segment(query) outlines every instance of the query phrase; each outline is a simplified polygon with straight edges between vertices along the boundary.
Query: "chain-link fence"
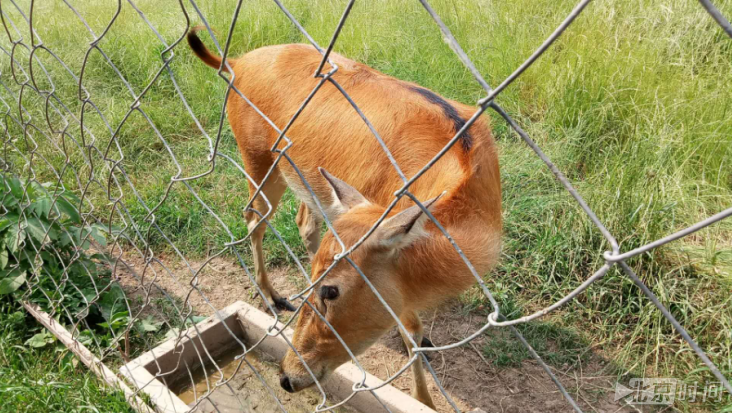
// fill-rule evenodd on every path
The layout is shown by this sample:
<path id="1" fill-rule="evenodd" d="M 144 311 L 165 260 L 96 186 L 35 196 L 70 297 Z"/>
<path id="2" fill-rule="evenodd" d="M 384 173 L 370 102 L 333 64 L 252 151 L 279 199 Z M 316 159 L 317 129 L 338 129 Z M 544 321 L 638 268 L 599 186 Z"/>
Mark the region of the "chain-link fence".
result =
<path id="1" fill-rule="evenodd" d="M 420 1 L 453 51 L 485 91 L 473 115 L 462 123 L 451 140 L 411 177 L 403 173 L 382 137 L 337 79 L 338 65 L 329 58 L 356 0 L 349 1 L 327 47 L 319 45 L 279 0 L 273 0 L 282 12 L 323 57 L 314 74 L 316 85 L 284 125 L 272 120 L 235 86 L 234 70 L 226 60 L 242 2 L 238 1 L 223 47 L 195 1 L 178 3 L 175 13 L 187 24 L 175 42 L 168 43 L 145 13 L 131 1 L 116 3 L 116 12 L 101 29 L 70 2 L 61 0 L 85 27 L 88 44 L 78 71 L 46 45 L 34 29 L 36 1 L 22 6 L 14 0 L 0 2 L 7 47 L 3 47 L 3 70 L 9 71 L 13 84 L 3 84 L 3 225 L 7 250 L 0 258 L 4 276 L 2 288 L 15 293 L 38 318 L 64 326 L 69 334 L 59 338 L 111 384 L 120 385 L 119 376 L 102 363 L 119 365 L 156 346 L 167 334 L 178 343 L 198 328 L 194 300 L 213 312 L 220 310 L 209 298 L 216 286 L 203 286 L 200 275 L 216 257 L 227 255 L 235 257 L 273 320 L 267 334 L 244 343 L 227 325 L 226 330 L 236 348 L 230 351 L 239 363 L 235 372 L 225 373 L 205 346 L 197 355 L 199 365 L 213 364 L 219 379 L 194 394 L 192 408 L 207 403 L 219 410 L 213 395 L 226 390 L 235 393 L 230 381 L 240 370 L 250 372 L 268 396 L 262 402 L 286 412 L 287 407 L 273 387 L 280 386 L 263 376 L 261 365 L 249 358 L 267 336 L 281 336 L 304 310 L 316 314 L 343 345 L 344 341 L 312 299 L 340 262 L 353 268 L 368 286 L 362 294 L 373 294 L 389 313 L 411 347 L 408 362 L 384 381 L 388 385 L 412 366 L 422 363 L 441 393 L 455 411 L 460 410 L 446 390 L 427 355 L 468 344 L 490 328 L 508 327 L 551 379 L 574 410 L 581 411 L 580 406 L 514 326 L 539 318 L 567 303 L 618 265 L 668 320 L 728 392 L 732 393 L 730 383 L 662 303 L 625 262 L 626 260 L 697 231 L 732 215 L 732 207 L 680 231 L 626 253 L 568 180 L 517 122 L 496 103 L 496 98 L 530 67 L 582 12 L 591 0 L 581 0 L 543 44 L 496 88 L 491 88 L 427 0 Z M 505 320 L 496 299 L 463 252 L 425 204 L 410 191 L 414 184 L 463 138 L 488 107 L 498 113 L 546 165 L 577 202 L 613 249 L 604 254 L 604 265 L 569 294 L 548 307 L 519 319 Z M 416 203 L 457 252 L 494 309 L 481 328 L 448 345 L 428 347 L 413 332 L 352 257 L 405 197 Z M 292 125 L 305 121 L 301 115 L 326 83 L 335 87 L 365 124 L 401 179 L 401 187 L 379 219 L 351 246 L 342 242 L 322 203 L 288 151 L 298 144 L 287 135 Z M 298 257 L 270 222 L 274 210 L 263 189 L 282 164 L 295 170 L 314 205 L 341 249 L 324 272 L 313 281 Z M 184 41 L 195 20 L 202 22 L 224 62 L 217 72 L 227 85 L 216 135 L 210 136 L 189 105 L 169 64 L 181 53 L 190 53 Z M 219 150 L 226 119 L 226 104 L 234 94 L 249 106 L 279 135 L 270 151 L 276 155 L 261 181 L 256 179 L 238 161 Z M 117 20 L 122 7 L 131 7 L 160 42 L 149 47 L 158 49 L 161 60 L 157 74 L 139 91 L 100 44 Z M 120 143 L 120 132 L 132 116 L 141 116 L 157 136 L 161 150 L 168 153 L 178 172 L 160 189 L 161 197 L 152 203 L 136 189 L 136 181 L 126 173 L 126 159 Z M 186 109 L 175 116 L 188 117 L 209 145 L 206 170 L 187 176 L 168 140 L 146 112 L 145 100 L 163 79 L 173 88 L 170 92 Z M 214 219 L 230 240 L 210 249 L 214 252 L 200 265 L 190 261 L 157 221 L 166 215 L 172 189 L 182 189 Z M 246 241 L 260 227 L 269 229 L 283 246 L 308 286 L 286 300 L 273 297 L 251 270 Z M 246 237 L 240 239 L 217 213 L 221 206 L 212 204 L 191 183 L 216 173 L 224 165 L 232 168 L 254 189 L 244 210 L 257 216 Z M 129 108 L 121 119 L 107 119 L 94 100 L 103 91 L 89 90 L 84 80 L 93 58 L 106 64 L 129 92 Z M 340 407 L 356 394 L 370 392 L 385 411 L 390 409 L 363 380 L 353 386 L 350 397 L 332 401 L 319 381 L 323 377 L 305 367 L 321 397 L 313 411 L 323 411 Z M 61 99 L 57 80 L 46 68 L 49 60 L 60 65 L 76 86 L 76 103 Z M 189 281 L 181 281 L 154 251 L 152 238 L 165 245 L 190 273 Z M 193 388 L 195 366 L 175 362 L 174 372 L 159 368 L 154 377 L 162 381 L 181 374 Z M 732 26 L 708 0 L 699 1 L 724 31 L 732 37 Z M 129 383 L 128 395 L 138 397 L 149 383 Z M 108 136 L 95 136 L 88 124 L 103 124 Z M 268 210 L 256 210 L 253 199 L 262 197 Z M 292 306 L 294 313 L 289 319 L 278 310 Z M 350 360 L 364 372 L 355 355 L 346 347 Z M 289 338 L 285 338 L 290 349 L 304 362 Z M 175 297 L 161 283 L 183 292 Z M 242 411 L 249 405 L 247 400 L 237 400 Z M 144 409 L 144 402 L 137 398 L 137 408 Z"/>

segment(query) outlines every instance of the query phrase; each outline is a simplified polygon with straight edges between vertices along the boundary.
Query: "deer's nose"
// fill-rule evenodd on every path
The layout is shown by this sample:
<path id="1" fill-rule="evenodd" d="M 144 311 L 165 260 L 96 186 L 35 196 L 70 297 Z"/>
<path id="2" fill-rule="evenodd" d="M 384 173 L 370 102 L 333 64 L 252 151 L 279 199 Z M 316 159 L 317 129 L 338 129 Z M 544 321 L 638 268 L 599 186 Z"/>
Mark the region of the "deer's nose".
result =
<path id="1" fill-rule="evenodd" d="M 284 374 L 283 373 L 280 377 L 280 384 L 282 388 L 286 391 L 290 393 L 294 393 L 294 391 L 290 382 L 289 378 Z"/>

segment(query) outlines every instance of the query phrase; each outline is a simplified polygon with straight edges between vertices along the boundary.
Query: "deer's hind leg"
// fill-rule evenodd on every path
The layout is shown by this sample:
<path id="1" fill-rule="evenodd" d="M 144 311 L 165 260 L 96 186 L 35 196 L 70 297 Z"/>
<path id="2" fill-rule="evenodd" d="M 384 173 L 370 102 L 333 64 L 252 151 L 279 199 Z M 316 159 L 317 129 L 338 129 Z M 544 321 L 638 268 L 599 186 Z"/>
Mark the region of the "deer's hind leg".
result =
<path id="1" fill-rule="evenodd" d="M 314 212 L 303 202 L 301 202 L 296 219 L 297 224 L 301 238 L 306 248 L 309 258 L 312 260 L 320 245 L 320 232 L 323 220 L 324 219 Z"/>
<path id="2" fill-rule="evenodd" d="M 266 269 L 262 245 L 267 226 L 262 217 L 271 219 L 287 187 L 287 184 L 278 167 L 274 166 L 274 155 L 268 142 L 268 136 L 272 133 L 257 114 L 247 108 L 237 99 L 229 100 L 229 118 L 246 171 L 251 178 L 248 182 L 250 207 L 243 213 L 250 234 L 256 280 L 258 286 L 267 300 L 280 310 L 288 310 L 293 311 L 294 307 L 285 299 L 281 297 L 271 284 Z M 261 187 L 258 193 L 256 187 Z M 231 116 L 234 112 L 238 116 Z M 254 194 L 258 195 L 252 200 Z"/>
<path id="3" fill-rule="evenodd" d="M 249 210 L 244 212 L 250 234 L 257 283 L 267 300 L 277 308 L 281 310 L 288 310 L 293 311 L 294 307 L 274 289 L 270 282 L 266 269 L 262 245 L 267 226 L 261 217 L 270 212 L 269 220 L 275 211 L 281 198 L 287 187 L 286 183 L 276 169 L 264 184 L 260 192 L 254 200 Z M 249 182 L 249 192 L 253 195 L 257 188 Z"/>

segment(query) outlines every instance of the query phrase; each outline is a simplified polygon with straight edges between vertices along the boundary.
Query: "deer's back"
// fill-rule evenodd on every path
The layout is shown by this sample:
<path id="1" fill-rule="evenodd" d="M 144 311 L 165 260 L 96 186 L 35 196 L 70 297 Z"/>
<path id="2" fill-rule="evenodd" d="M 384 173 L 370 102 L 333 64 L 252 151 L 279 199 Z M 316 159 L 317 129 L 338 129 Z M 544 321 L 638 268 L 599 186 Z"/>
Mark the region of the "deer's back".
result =
<path id="1" fill-rule="evenodd" d="M 330 58 L 340 67 L 333 77 L 357 105 L 376 131 L 395 162 L 407 178 L 413 176 L 444 147 L 476 109 L 444 98 L 420 86 L 385 75 L 365 65 L 333 53 Z M 330 199 L 329 191 L 316 169 L 322 167 L 352 185 L 374 202 L 387 205 L 403 183 L 382 145 L 352 105 L 331 82 L 326 81 L 312 99 L 286 134 L 293 144 L 288 153 L 320 198 Z M 312 46 L 295 44 L 260 48 L 246 54 L 235 63 L 236 87 L 280 128 L 284 127 L 322 79 L 312 77 L 322 57 Z M 496 184 L 498 178 L 484 172 L 497 170 L 497 158 L 492 138 L 485 117 L 481 117 L 445 155 L 409 189 L 420 199 L 432 198 L 444 191 L 464 190 L 469 180 L 489 180 L 487 186 Z M 252 113 L 246 119 L 261 122 L 260 117 L 241 99 L 231 93 L 229 113 L 241 111 Z M 299 178 L 284 160 L 280 169 L 295 192 L 304 192 Z M 272 128 L 265 125 L 267 145 L 271 146 L 279 134 Z M 403 199 L 396 209 L 411 205 L 411 201 Z M 326 63 L 323 73 L 333 68 Z M 240 146 L 256 144 L 239 141 Z"/>

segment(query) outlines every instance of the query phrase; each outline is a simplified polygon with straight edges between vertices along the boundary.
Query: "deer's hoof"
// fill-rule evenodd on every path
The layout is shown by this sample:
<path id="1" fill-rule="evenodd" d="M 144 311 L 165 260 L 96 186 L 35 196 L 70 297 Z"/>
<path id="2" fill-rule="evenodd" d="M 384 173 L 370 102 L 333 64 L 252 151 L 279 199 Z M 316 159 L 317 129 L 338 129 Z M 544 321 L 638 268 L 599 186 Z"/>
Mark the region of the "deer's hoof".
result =
<path id="1" fill-rule="evenodd" d="M 281 311 L 295 311 L 296 307 L 291 304 L 286 298 L 278 298 L 273 300 L 276 308 Z"/>

